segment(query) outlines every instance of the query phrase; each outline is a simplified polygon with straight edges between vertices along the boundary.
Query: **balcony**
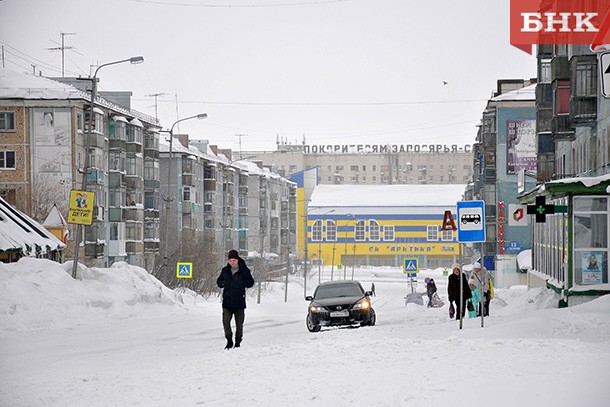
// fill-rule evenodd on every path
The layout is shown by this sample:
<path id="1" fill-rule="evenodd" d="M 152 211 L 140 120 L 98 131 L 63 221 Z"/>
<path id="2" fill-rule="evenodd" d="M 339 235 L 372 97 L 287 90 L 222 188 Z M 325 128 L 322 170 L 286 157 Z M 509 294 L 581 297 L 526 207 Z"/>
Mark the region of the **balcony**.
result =
<path id="1" fill-rule="evenodd" d="M 547 132 L 552 132 L 552 124 L 553 112 L 552 108 L 543 108 L 539 107 L 537 110 L 536 123 L 536 133 Z"/>
<path id="2" fill-rule="evenodd" d="M 85 243 L 85 256 L 89 258 L 103 258 L 104 256 L 104 243 L 97 243 L 91 244 L 87 243 L 86 245 Z"/>
<path id="3" fill-rule="evenodd" d="M 182 213 L 186 214 L 189 213 L 193 213 L 194 211 L 194 203 L 193 203 L 190 201 L 184 201 L 182 205 Z"/>
<path id="4" fill-rule="evenodd" d="M 131 254 L 137 254 L 142 253 L 144 249 L 144 245 L 143 242 L 139 241 L 126 241 L 125 246 L 126 253 Z"/>
<path id="5" fill-rule="evenodd" d="M 570 112 L 569 117 L 571 122 L 574 124 L 595 123 L 597 118 L 597 99 L 593 96 L 573 96 L 570 101 Z"/>
<path id="6" fill-rule="evenodd" d="M 551 62 L 551 81 L 565 79 L 569 80 L 571 75 L 570 67 L 570 63 L 566 55 L 559 57 L 554 57 Z"/>
<path id="7" fill-rule="evenodd" d="M 182 184 L 185 186 L 195 186 L 193 182 L 193 175 L 191 174 L 183 174 L 182 177 Z"/>
<path id="8" fill-rule="evenodd" d="M 204 190 L 209 191 L 215 191 L 216 189 L 216 180 L 214 179 L 205 179 L 204 182 Z"/>
<path id="9" fill-rule="evenodd" d="M 144 243 L 144 252 L 148 253 L 157 252 L 159 251 L 159 241 L 147 241 L 145 242 Z"/>
<path id="10" fill-rule="evenodd" d="M 552 133 L 553 141 L 570 141 L 574 140 L 574 130 L 571 125 L 570 116 L 566 114 L 552 116 L 551 125 L 551 129 Z"/>

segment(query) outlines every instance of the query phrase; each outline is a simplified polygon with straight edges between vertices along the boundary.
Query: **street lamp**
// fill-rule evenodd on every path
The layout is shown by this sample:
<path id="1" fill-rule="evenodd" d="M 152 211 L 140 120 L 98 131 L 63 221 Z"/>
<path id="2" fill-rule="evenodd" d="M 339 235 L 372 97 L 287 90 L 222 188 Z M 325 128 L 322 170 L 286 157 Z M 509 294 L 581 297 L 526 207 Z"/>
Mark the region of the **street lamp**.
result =
<path id="1" fill-rule="evenodd" d="M 344 280 L 346 280 L 347 262 L 347 248 L 348 232 L 349 224 L 347 220 L 346 223 L 344 236 L 345 240 L 344 249 L 344 255 L 345 259 L 342 261 L 344 269 Z M 355 219 L 355 216 L 351 213 L 349 213 L 345 216 Z"/>
<path id="2" fill-rule="evenodd" d="M 89 153 L 93 125 L 91 121 L 95 122 L 95 114 L 94 112 L 95 102 L 97 98 L 97 74 L 100 69 L 107 66 L 128 62 L 132 64 L 138 64 L 144 62 L 144 58 L 141 56 L 137 56 L 126 59 L 119 60 L 99 65 L 95 71 L 93 77 L 87 79 L 92 81 L 90 112 L 88 132 L 85 141 L 85 151 L 83 175 L 81 190 L 85 191 L 87 187 L 87 176 L 90 156 Z M 77 225 L 77 235 L 75 241 L 75 254 L 72 272 L 72 277 L 76 278 L 78 258 L 79 258 L 80 243 L 83 237 L 83 233 L 84 225 Z"/>
<path id="3" fill-rule="evenodd" d="M 307 296 L 306 286 L 307 288 L 307 278 L 308 262 L 307 264 L 308 258 L 308 224 L 307 222 L 310 209 L 305 209 L 303 217 L 304 217 L 304 225 L 303 223 L 304 231 L 304 271 L 303 275 L 304 279 L 304 295 Z M 319 215 L 322 216 L 334 212 L 334 209 L 330 210 Z M 320 273 L 319 275 L 319 282 L 320 280 Z M 316 208 L 311 208 L 312 210 Z M 319 259 L 320 262 L 320 256 Z"/>
<path id="4" fill-rule="evenodd" d="M 171 159 L 172 159 L 173 134 L 173 130 L 176 125 L 177 124 L 184 121 L 194 119 L 203 119 L 207 118 L 207 113 L 202 113 L 195 115 L 180 119 L 174 122 L 171 127 L 169 131 L 170 138 L 169 139 L 168 170 L 167 181 L 167 194 L 165 198 L 164 198 L 166 210 L 165 211 L 165 218 L 164 255 L 164 264 L 167 265 L 168 257 L 169 242 L 168 238 L 169 226 L 169 217 L 170 203 L 173 199 L 170 192 L 172 165 Z"/>

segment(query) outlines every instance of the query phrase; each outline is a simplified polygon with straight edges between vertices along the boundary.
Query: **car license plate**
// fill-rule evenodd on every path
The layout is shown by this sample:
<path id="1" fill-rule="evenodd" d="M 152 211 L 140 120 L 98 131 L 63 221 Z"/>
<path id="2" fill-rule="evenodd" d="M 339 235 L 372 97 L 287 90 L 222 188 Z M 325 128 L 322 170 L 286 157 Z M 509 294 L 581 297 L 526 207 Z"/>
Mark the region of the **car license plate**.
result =
<path id="1" fill-rule="evenodd" d="M 345 317 L 349 316 L 349 311 L 347 310 L 341 310 L 343 311 L 339 311 L 331 312 L 330 315 L 332 317 Z"/>

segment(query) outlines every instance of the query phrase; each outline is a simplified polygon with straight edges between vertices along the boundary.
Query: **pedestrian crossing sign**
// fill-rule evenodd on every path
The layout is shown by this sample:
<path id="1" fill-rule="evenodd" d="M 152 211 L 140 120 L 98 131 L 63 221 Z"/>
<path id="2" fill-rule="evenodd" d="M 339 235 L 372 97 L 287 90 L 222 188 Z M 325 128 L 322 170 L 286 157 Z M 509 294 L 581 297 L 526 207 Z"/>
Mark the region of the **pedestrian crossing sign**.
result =
<path id="1" fill-rule="evenodd" d="M 193 269 L 192 268 L 192 263 L 188 262 L 178 262 L 176 266 L 176 277 L 179 278 L 192 278 Z"/>
<path id="2" fill-rule="evenodd" d="M 403 273 L 406 274 L 412 274 L 417 273 L 419 272 L 418 259 L 419 258 L 405 258 L 404 261 Z"/>

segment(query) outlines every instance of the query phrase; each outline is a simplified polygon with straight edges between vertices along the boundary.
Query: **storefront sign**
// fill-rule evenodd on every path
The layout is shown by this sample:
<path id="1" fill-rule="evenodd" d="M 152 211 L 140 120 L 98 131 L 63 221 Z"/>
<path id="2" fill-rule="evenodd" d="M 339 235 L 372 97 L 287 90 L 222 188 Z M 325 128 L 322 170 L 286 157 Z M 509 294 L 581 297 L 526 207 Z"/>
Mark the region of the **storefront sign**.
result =
<path id="1" fill-rule="evenodd" d="M 505 206 L 504 201 L 499 201 L 497 204 L 497 236 L 498 250 L 498 254 L 505 254 L 505 224 L 506 220 L 505 213 Z"/>
<path id="2" fill-rule="evenodd" d="M 459 146 L 455 145 L 434 144 L 426 145 L 409 145 L 385 144 L 381 145 L 375 144 L 361 144 L 339 145 L 332 145 L 303 145 L 303 152 L 306 154 L 351 154 L 355 153 L 368 154 L 386 154 L 409 153 L 472 153 L 470 145 Z"/>

